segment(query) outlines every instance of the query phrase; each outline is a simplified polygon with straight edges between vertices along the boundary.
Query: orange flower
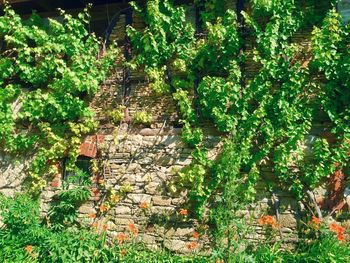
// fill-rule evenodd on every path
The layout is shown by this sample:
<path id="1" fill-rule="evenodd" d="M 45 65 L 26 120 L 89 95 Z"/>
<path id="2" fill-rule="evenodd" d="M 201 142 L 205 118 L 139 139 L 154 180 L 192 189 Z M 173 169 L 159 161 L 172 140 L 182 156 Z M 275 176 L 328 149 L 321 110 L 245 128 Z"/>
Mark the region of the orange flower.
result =
<path id="1" fill-rule="evenodd" d="M 196 231 L 192 233 L 193 238 L 198 239 L 199 239 L 200 236 L 198 232 L 197 233 Z"/>
<path id="2" fill-rule="evenodd" d="M 100 193 L 98 188 L 95 187 L 90 190 L 92 190 L 92 194 L 95 196 L 96 196 Z"/>
<path id="3" fill-rule="evenodd" d="M 141 209 L 147 209 L 149 206 L 150 205 L 146 202 L 141 202 L 139 206 Z"/>
<path id="4" fill-rule="evenodd" d="M 107 227 L 106 223 L 105 225 L 104 223 L 102 227 L 103 231 L 106 231 L 108 227 Z"/>
<path id="5" fill-rule="evenodd" d="M 119 233 L 118 235 L 117 233 L 116 239 L 117 239 L 119 244 L 121 244 L 125 241 L 126 237 L 127 236 L 123 233 Z"/>
<path id="6" fill-rule="evenodd" d="M 179 214 L 183 216 L 187 216 L 188 214 L 188 210 L 186 209 L 180 209 L 179 212 Z"/>
<path id="7" fill-rule="evenodd" d="M 92 225 L 93 228 L 98 228 L 98 223 L 96 222 L 95 221 Z"/>
<path id="8" fill-rule="evenodd" d="M 321 219 L 313 215 L 311 221 L 310 220 L 309 225 L 315 229 L 319 229 L 321 224 Z"/>
<path id="9" fill-rule="evenodd" d="M 217 259 L 216 262 L 217 263 L 223 263 L 225 262 L 221 259 Z"/>
<path id="10" fill-rule="evenodd" d="M 197 248 L 198 247 L 198 243 L 194 241 L 189 243 L 188 242 L 187 247 L 189 250 L 193 250 Z"/>
<path id="11" fill-rule="evenodd" d="M 337 237 L 339 241 L 344 241 L 344 235 L 342 234 L 338 234 Z"/>
<path id="12" fill-rule="evenodd" d="M 92 219 L 95 219 L 96 218 L 96 214 L 89 214 L 88 217 Z"/>
<path id="13" fill-rule="evenodd" d="M 321 219 L 320 219 L 317 217 L 313 215 L 312 218 L 311 222 L 315 223 L 316 225 L 320 225 L 321 223 Z"/>
<path id="14" fill-rule="evenodd" d="M 33 250 L 33 246 L 31 245 L 27 245 L 25 248 L 25 249 L 28 253 L 32 253 Z"/>
<path id="15" fill-rule="evenodd" d="M 258 218 L 258 223 L 261 225 L 272 226 L 270 227 L 275 228 L 277 227 L 277 223 L 274 217 L 269 215 L 265 215 L 267 216 L 262 216 L 259 220 Z"/>
<path id="16" fill-rule="evenodd" d="M 345 230 L 345 228 L 341 226 L 336 223 L 333 223 L 329 225 L 329 229 L 333 232 L 338 233 L 344 232 Z"/>
<path id="17" fill-rule="evenodd" d="M 138 234 L 138 230 L 134 223 L 130 223 L 129 225 L 128 223 L 128 227 L 129 231 L 133 233 L 133 235 L 137 236 Z"/>
<path id="18" fill-rule="evenodd" d="M 121 256 L 125 256 L 127 252 L 125 249 L 122 249 L 120 252 Z"/>
<path id="19" fill-rule="evenodd" d="M 343 239 L 344 241 L 344 236 L 345 228 L 341 226 L 336 223 L 333 223 L 329 225 L 329 229 L 337 235 L 338 240 L 342 241 Z"/>
<path id="20" fill-rule="evenodd" d="M 51 181 L 51 186 L 56 188 L 59 187 L 60 183 L 57 181 L 53 181 L 52 183 Z"/>
<path id="21" fill-rule="evenodd" d="M 101 204 L 99 208 L 100 211 L 102 212 L 106 212 L 108 209 L 106 205 L 102 204 Z"/>

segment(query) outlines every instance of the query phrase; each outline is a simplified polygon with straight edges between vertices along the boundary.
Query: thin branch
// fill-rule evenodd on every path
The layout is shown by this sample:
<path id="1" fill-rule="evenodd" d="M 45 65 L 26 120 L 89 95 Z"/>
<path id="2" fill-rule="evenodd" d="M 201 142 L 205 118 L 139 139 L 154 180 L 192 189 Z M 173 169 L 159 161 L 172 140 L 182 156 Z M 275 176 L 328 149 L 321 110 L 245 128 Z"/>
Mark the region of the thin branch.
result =
<path id="1" fill-rule="evenodd" d="M 306 192 L 308 195 L 310 199 L 313 204 L 319 219 L 322 219 L 323 217 L 320 209 L 316 201 L 315 196 L 313 192 L 314 191 L 308 190 Z"/>

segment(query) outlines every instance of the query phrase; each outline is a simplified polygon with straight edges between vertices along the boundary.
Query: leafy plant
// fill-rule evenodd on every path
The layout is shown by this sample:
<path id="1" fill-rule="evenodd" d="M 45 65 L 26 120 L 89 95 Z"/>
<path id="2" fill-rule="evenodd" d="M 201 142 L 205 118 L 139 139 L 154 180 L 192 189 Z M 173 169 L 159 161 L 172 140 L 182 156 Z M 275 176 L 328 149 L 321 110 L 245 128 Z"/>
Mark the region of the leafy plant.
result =
<path id="1" fill-rule="evenodd" d="M 139 7 L 133 2 L 134 9 L 141 14 L 147 26 L 144 30 L 138 31 L 130 26 L 127 31 L 130 38 L 135 52 L 135 56 L 131 64 L 132 67 L 140 67 L 144 69 L 151 83 L 151 87 L 158 93 L 170 92 L 171 78 L 170 71 L 174 70 L 180 72 L 186 72 L 186 60 L 190 58 L 191 47 L 194 43 L 194 30 L 190 24 L 185 22 L 185 12 L 183 8 L 179 7 L 174 7 L 169 0 L 160 1 L 160 0 L 147 1 L 145 8 Z"/>
<path id="2" fill-rule="evenodd" d="M 165 36 L 172 34 L 180 39 L 183 33 L 189 34 L 190 30 L 186 31 L 187 26 L 182 23 L 182 33 L 173 29 L 162 21 L 172 21 L 173 17 L 179 16 L 181 9 L 177 9 L 166 2 L 168 12 L 164 12 L 160 3 L 156 1 L 151 1 L 152 10 L 145 8 L 146 22 L 152 33 L 145 31 L 137 33 L 138 39 L 148 39 L 152 36 L 153 48 L 150 52 L 139 48 L 140 42 L 136 43 L 137 58 L 143 60 L 138 66 L 147 67 L 147 57 L 152 56 L 153 61 L 148 65 L 158 65 L 160 79 L 173 88 L 173 97 L 177 101 L 182 118 L 183 127 L 182 136 L 185 142 L 194 147 L 192 164 L 178 173 L 180 181 L 172 184 L 173 191 L 181 185 L 188 189 L 196 211 L 201 217 L 205 216 L 205 207 L 210 206 L 210 217 L 216 228 L 216 237 L 228 260 L 233 260 L 232 250 L 240 248 L 240 244 L 235 242 L 237 234 L 244 233 L 244 226 L 231 231 L 234 226 L 239 226 L 241 221 L 237 212 L 254 199 L 256 193 L 255 186 L 261 175 L 260 169 L 266 162 L 271 165 L 277 180 L 269 185 L 273 188 L 277 187 L 292 192 L 300 200 L 305 200 L 307 191 L 314 188 L 331 173 L 347 165 L 349 148 L 349 112 L 348 108 L 349 90 L 345 87 L 348 79 L 348 39 L 347 26 L 342 25 L 338 14 L 334 10 L 326 17 L 321 28 L 316 28 L 313 34 L 313 49 L 314 58 L 309 67 L 302 64 L 301 58 L 303 50 L 293 42 L 293 37 L 305 24 L 311 22 L 305 16 L 309 11 L 298 6 L 293 0 L 283 1 L 274 0 L 260 1 L 251 0 L 252 8 L 251 13 L 243 12 L 243 17 L 254 46 L 252 50 L 243 51 L 241 36 L 236 16 L 233 11 L 217 12 L 216 6 L 217 1 L 196 2 L 209 15 L 205 13 L 207 36 L 193 44 L 193 40 L 177 44 L 176 41 L 164 41 Z M 332 145 L 322 138 L 317 138 L 311 145 L 307 145 L 305 136 L 312 128 L 316 114 L 320 111 L 326 111 L 333 126 L 332 132 L 337 135 L 337 143 Z M 209 161 L 205 154 L 207 138 L 202 131 L 202 119 L 210 120 L 219 132 L 224 132 L 221 152 L 215 161 Z M 164 49 L 163 42 L 170 46 L 176 45 L 187 51 L 186 71 L 178 75 L 175 81 L 173 64 L 181 54 L 158 52 Z M 252 77 L 243 71 L 241 66 L 245 61 L 245 57 L 253 58 L 258 71 Z M 188 89 L 194 79 L 198 84 L 197 94 L 192 94 Z M 325 76 L 325 84 L 319 82 Z M 306 148 L 313 153 L 307 154 Z M 317 80 L 315 73 L 321 76 Z M 227 246 L 222 245 L 225 240 Z"/>
<path id="3" fill-rule="evenodd" d="M 118 109 L 113 110 L 108 113 L 109 116 L 112 120 L 114 124 L 118 124 L 124 119 L 125 115 L 125 106 L 121 106 L 117 108 Z"/>
<path id="4" fill-rule="evenodd" d="M 136 124 L 143 124 L 150 125 L 153 119 L 152 114 L 145 111 L 138 111 L 134 113 L 133 118 L 133 122 Z"/>
<path id="5" fill-rule="evenodd" d="M 52 19 L 47 23 L 34 12 L 28 20 L 21 19 L 7 4 L 4 9 L 4 15 L 0 17 L 0 37 L 3 42 L 0 57 L 0 66 L 1 70 L 0 83 L 2 87 L 0 91 L 0 140 L 3 153 L 14 154 L 25 152 L 34 156 L 30 169 L 30 188 L 33 193 L 45 185 L 42 174 L 57 174 L 56 162 L 61 158 L 68 156 L 68 168 L 72 168 L 78 154 L 77 150 L 83 137 L 96 129 L 97 125 L 93 117 L 93 113 L 89 108 L 89 102 L 97 90 L 98 86 L 105 78 L 119 50 L 112 47 L 103 57 L 97 59 L 100 50 L 99 43 L 95 35 L 89 34 L 86 28 L 89 18 L 87 9 L 75 18 L 61 10 L 63 22 Z"/>
<path id="6" fill-rule="evenodd" d="M 111 239 L 110 246 L 107 246 L 106 232 L 96 233 L 88 229 L 77 227 L 65 227 L 58 229 L 54 229 L 49 225 L 43 224 L 40 220 L 38 202 L 34 202 L 29 196 L 19 195 L 13 198 L 9 198 L 1 197 L 0 204 L 1 209 L 0 214 L 5 224 L 0 230 L 0 258 L 1 262 L 73 262 L 155 262 L 207 262 L 206 257 L 189 257 L 173 255 L 165 250 L 155 251 L 151 251 L 141 244 L 133 243 L 126 243 L 120 244 Z"/>

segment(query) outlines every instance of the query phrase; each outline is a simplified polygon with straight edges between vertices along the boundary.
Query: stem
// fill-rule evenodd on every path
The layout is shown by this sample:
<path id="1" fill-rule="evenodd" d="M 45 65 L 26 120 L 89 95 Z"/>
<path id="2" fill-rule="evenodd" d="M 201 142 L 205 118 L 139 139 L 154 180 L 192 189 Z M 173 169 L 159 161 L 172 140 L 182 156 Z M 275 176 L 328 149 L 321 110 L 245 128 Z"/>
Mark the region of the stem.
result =
<path id="1" fill-rule="evenodd" d="M 314 206 L 319 219 L 322 219 L 323 217 L 320 209 L 316 201 L 313 191 L 309 190 L 306 191 L 306 192 L 308 195 Z"/>

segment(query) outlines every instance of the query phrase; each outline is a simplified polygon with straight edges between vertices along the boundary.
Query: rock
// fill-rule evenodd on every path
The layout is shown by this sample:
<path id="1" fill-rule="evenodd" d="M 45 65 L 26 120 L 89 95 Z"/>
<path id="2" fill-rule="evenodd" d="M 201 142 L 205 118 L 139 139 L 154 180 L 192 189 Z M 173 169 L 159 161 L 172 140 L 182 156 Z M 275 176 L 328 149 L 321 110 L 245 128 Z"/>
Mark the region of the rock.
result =
<path id="1" fill-rule="evenodd" d="M 162 196 L 153 196 L 152 200 L 153 204 L 153 205 L 160 206 L 167 206 L 171 205 L 171 198 L 169 198 Z"/>
<path id="2" fill-rule="evenodd" d="M 4 188 L 2 187 L 6 186 L 7 183 L 5 177 L 1 175 L 0 176 L 0 188 Z"/>
<path id="3" fill-rule="evenodd" d="M 154 206 L 151 208 L 151 212 L 155 214 L 161 214 L 165 215 L 163 214 L 169 215 L 175 212 L 175 208 L 173 207 L 156 206 Z"/>
<path id="4" fill-rule="evenodd" d="M 79 209 L 78 211 L 83 214 L 96 214 L 96 210 L 92 207 L 94 206 L 82 205 Z"/>
<path id="5" fill-rule="evenodd" d="M 131 223 L 134 223 L 134 220 L 131 218 L 115 218 L 115 220 L 114 221 L 117 226 L 123 225 L 122 227 L 124 230 L 126 226 Z"/>
<path id="6" fill-rule="evenodd" d="M 121 214 L 131 214 L 131 208 L 127 206 L 118 206 L 113 209 L 113 210 L 116 215 Z"/>
<path id="7" fill-rule="evenodd" d="M 159 183 L 155 182 L 151 182 L 145 186 L 145 189 L 146 193 L 154 195 L 152 194 L 156 194 L 157 191 L 159 186 Z"/>
<path id="8" fill-rule="evenodd" d="M 173 198 L 171 202 L 173 205 L 179 206 L 185 203 L 186 202 L 184 198 Z"/>
<path id="9" fill-rule="evenodd" d="M 164 136 L 161 142 L 161 144 L 167 147 L 172 148 L 183 144 L 180 137 L 178 136 Z"/>
<path id="10" fill-rule="evenodd" d="M 41 198 L 45 199 L 46 200 L 50 200 L 55 194 L 55 192 L 53 191 L 46 190 L 48 191 L 43 192 L 41 196 Z"/>
<path id="11" fill-rule="evenodd" d="M 161 130 L 159 129 L 155 129 L 146 128 L 142 129 L 139 133 L 140 135 L 145 136 L 154 136 L 158 135 Z"/>
<path id="12" fill-rule="evenodd" d="M 141 236 L 140 234 L 141 241 L 147 244 L 155 244 L 156 242 L 156 238 L 154 236 L 146 234 L 142 234 Z"/>
<path id="13" fill-rule="evenodd" d="M 293 214 L 281 214 L 280 217 L 279 223 L 281 227 L 290 228 L 296 228 L 297 224 L 297 221 Z"/>
<path id="14" fill-rule="evenodd" d="M 151 195 L 143 194 L 128 194 L 127 197 L 130 200 L 135 204 L 137 204 L 137 205 L 141 203 L 142 202 L 146 202 L 150 203 L 152 197 Z"/>
<path id="15" fill-rule="evenodd" d="M 1 193 L 5 196 L 8 197 L 13 197 L 15 195 L 16 191 L 17 190 L 12 188 L 8 189 L 4 188 L 6 189 L 1 189 L 0 192 Z"/>
<path id="16" fill-rule="evenodd" d="M 142 166 L 141 168 L 140 164 L 136 163 L 130 163 L 132 164 L 128 165 L 126 171 L 129 172 L 135 172 L 140 171 L 142 170 Z"/>
<path id="17" fill-rule="evenodd" d="M 119 153 L 115 153 L 110 156 L 111 159 L 129 159 L 130 157 L 130 153 L 123 153 L 117 152 Z"/>
<path id="18" fill-rule="evenodd" d="M 178 237 L 184 237 L 188 235 L 192 235 L 193 233 L 194 232 L 195 232 L 194 228 L 179 228 L 175 231 L 174 235 Z"/>
<path id="19" fill-rule="evenodd" d="M 158 156 L 157 160 L 156 158 L 156 163 L 161 166 L 169 166 L 173 164 L 174 164 L 175 160 L 170 156 L 172 155 L 166 154 L 168 155 L 164 155 Z"/>
<path id="20" fill-rule="evenodd" d="M 187 243 L 181 240 L 165 240 L 164 243 L 164 247 L 170 250 L 170 251 L 182 253 L 186 251 L 186 245 Z"/>

